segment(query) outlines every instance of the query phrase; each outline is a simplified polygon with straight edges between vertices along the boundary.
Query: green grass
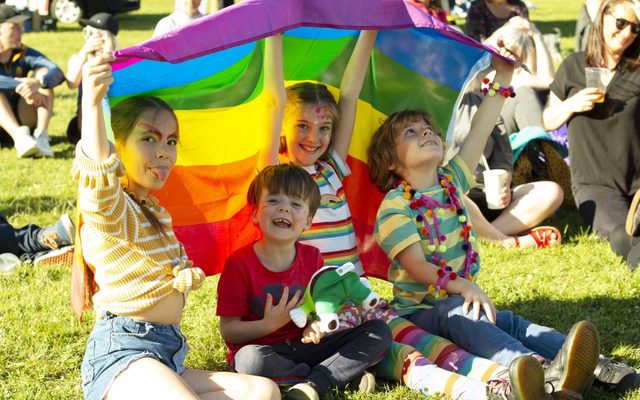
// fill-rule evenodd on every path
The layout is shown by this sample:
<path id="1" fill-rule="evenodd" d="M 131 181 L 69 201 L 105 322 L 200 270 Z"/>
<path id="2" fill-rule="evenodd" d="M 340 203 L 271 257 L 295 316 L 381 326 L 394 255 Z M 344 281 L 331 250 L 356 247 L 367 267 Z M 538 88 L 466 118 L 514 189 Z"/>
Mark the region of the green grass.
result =
<path id="1" fill-rule="evenodd" d="M 499 308 L 508 308 L 532 320 L 567 332 L 575 321 L 586 318 L 594 321 L 601 330 L 602 351 L 640 368 L 640 273 L 632 274 L 610 251 L 607 243 L 585 234 L 577 225 L 579 219 L 575 211 L 561 210 L 551 222 L 564 230 L 565 242 L 561 247 L 542 251 L 504 250 L 482 244 L 483 270 L 480 281 Z M 0 275 L 0 399 L 81 399 L 79 368 L 86 340 L 93 324 L 92 316 L 81 325 L 70 312 L 68 297 L 70 272 L 65 268 L 35 269 L 25 264 L 12 273 Z M 64 136 L 67 123 L 75 109 L 75 93 L 62 86 L 56 90 L 56 108 L 50 129 L 57 158 L 44 160 L 16 159 L 14 149 L 0 149 L 0 212 L 18 226 L 32 222 L 43 224 L 53 223 L 61 213 L 72 211 L 75 200 L 75 183 L 69 178 L 73 149 Z M 209 279 L 204 288 L 191 294 L 184 316 L 183 327 L 192 349 L 186 362 L 192 367 L 219 370 L 227 369 L 224 359 L 225 347 L 218 334 L 214 294 L 217 277 Z M 544 33 L 557 26 L 562 29 L 564 55 L 572 50 L 574 25 L 580 1 L 535 0 L 536 8 L 530 14 Z M 130 46 L 150 37 L 155 22 L 170 11 L 173 2 L 169 0 L 142 1 L 142 9 L 137 12 L 120 16 L 122 30 L 118 37 L 122 46 Z M 69 56 L 80 48 L 83 40 L 78 26 L 61 26 L 57 32 L 29 33 L 24 36 L 25 43 L 45 53 L 64 69 Z M 417 399 L 421 396 L 393 383 L 382 383 L 375 395 L 341 394 L 328 397 L 344 399 Z M 376 281 L 373 287 L 385 297 L 391 296 L 388 283 Z M 616 398 L 596 389 L 593 398 L 606 400 Z M 640 390 L 623 398 L 629 400 L 640 400 Z"/>

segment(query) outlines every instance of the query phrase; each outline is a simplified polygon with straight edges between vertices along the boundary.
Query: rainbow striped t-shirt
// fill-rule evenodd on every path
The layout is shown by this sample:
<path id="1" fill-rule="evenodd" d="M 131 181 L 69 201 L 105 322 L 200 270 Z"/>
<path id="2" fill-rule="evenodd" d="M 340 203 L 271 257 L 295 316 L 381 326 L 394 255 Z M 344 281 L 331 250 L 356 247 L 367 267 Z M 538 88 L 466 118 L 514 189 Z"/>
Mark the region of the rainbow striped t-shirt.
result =
<path id="1" fill-rule="evenodd" d="M 329 161 L 318 161 L 313 166 L 303 167 L 311 176 L 319 187 L 321 196 L 321 204 L 313 219 L 311 228 L 303 232 L 299 242 L 314 246 L 320 250 L 324 261 L 324 265 L 342 265 L 347 262 L 352 262 L 356 267 L 356 271 L 359 275 L 363 275 L 363 269 L 359 259 L 356 239 L 350 212 L 342 182 L 351 172 L 348 166 L 333 150 Z"/>

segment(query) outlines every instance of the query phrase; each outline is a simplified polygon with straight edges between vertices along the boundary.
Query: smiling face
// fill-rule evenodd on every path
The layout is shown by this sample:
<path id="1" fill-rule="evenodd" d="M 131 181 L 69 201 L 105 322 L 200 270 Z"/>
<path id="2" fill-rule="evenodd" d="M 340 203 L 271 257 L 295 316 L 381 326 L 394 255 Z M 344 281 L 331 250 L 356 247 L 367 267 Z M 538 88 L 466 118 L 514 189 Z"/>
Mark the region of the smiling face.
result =
<path id="1" fill-rule="evenodd" d="M 263 240 L 282 242 L 295 242 L 304 230 L 310 228 L 312 218 L 310 214 L 308 202 L 304 199 L 296 197 L 290 196 L 282 192 L 278 193 L 270 193 L 267 189 L 262 189 L 258 203 L 253 209 L 252 218 L 254 224 L 258 224 L 263 236 Z"/>
<path id="2" fill-rule="evenodd" d="M 388 168 L 400 176 L 405 176 L 409 175 L 407 172 L 426 165 L 432 165 L 437 166 L 442 162 L 444 155 L 444 148 L 442 140 L 439 135 L 435 133 L 432 127 L 424 119 L 415 119 L 408 122 L 399 128 L 395 137 L 395 147 L 398 163 L 402 165 L 393 164 Z"/>
<path id="3" fill-rule="evenodd" d="M 126 174 L 128 190 L 139 197 L 147 197 L 149 190 L 160 190 L 165 183 L 171 170 L 175 164 L 177 156 L 178 130 L 177 122 L 172 114 L 165 110 L 148 110 L 141 113 L 131 132 L 122 142 L 118 142 L 118 152 L 126 170 Z"/>
<path id="4" fill-rule="evenodd" d="M 637 39 L 637 33 L 633 33 L 631 23 L 638 24 L 638 19 L 633 10 L 631 3 L 627 2 L 615 4 L 603 15 L 602 35 L 604 42 L 609 53 L 613 55 L 622 55 L 627 48 Z"/>
<path id="5" fill-rule="evenodd" d="M 291 111 L 287 112 L 283 124 L 283 130 L 286 142 L 287 154 L 289 161 L 299 166 L 311 166 L 326 152 L 330 144 L 334 122 L 334 117 L 329 106 L 321 104 L 306 104 L 294 107 Z"/>

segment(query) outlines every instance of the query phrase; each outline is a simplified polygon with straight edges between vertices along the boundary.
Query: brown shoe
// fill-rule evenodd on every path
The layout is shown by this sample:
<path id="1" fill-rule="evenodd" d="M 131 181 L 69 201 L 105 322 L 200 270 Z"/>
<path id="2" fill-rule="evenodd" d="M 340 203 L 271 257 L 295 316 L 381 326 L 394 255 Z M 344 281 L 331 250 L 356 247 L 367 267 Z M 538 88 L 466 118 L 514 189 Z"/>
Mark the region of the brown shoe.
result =
<path id="1" fill-rule="evenodd" d="M 580 321 L 573 326 L 566 339 L 560 351 L 549 367 L 545 371 L 545 382 L 549 385 L 554 399 L 561 399 L 582 400 L 593 382 L 593 375 L 599 359 L 599 336 L 596 327 L 590 321 Z"/>
<path id="2" fill-rule="evenodd" d="M 522 356 L 515 359 L 511 364 L 509 370 L 510 389 L 506 398 L 510 400 L 543 400 L 550 399 L 553 397 L 545 392 L 545 379 L 544 370 L 540 361 L 530 356 Z"/>

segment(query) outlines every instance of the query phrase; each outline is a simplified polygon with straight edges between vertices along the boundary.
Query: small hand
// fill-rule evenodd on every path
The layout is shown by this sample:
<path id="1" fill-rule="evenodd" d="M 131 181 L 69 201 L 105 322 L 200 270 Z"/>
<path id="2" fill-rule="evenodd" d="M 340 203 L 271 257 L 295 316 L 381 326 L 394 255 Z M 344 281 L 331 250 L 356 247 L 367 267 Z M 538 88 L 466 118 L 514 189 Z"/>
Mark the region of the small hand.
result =
<path id="1" fill-rule="evenodd" d="M 514 70 L 514 65 L 498 56 L 493 55 L 492 60 L 492 64 L 496 70 L 496 75 L 500 74 L 504 75 L 508 75 L 510 81 L 512 75 Z"/>
<path id="2" fill-rule="evenodd" d="M 309 324 L 305 329 L 303 333 L 303 336 L 301 340 L 304 343 L 311 343 L 318 344 L 323 337 L 325 336 L 325 332 L 321 331 L 319 319 Z"/>
<path id="3" fill-rule="evenodd" d="M 567 104 L 572 112 L 583 112 L 590 111 L 594 106 L 596 101 L 600 99 L 604 95 L 599 89 L 590 87 L 581 90 L 566 100 Z"/>
<path id="4" fill-rule="evenodd" d="M 101 53 L 104 44 L 104 40 L 99 36 L 91 36 L 86 42 L 81 49 L 81 53 L 83 53 L 85 58 L 90 55 L 93 55 Z"/>
<path id="5" fill-rule="evenodd" d="M 512 196 L 511 187 L 511 179 L 512 173 L 508 172 L 505 179 L 505 185 L 502 189 L 500 196 L 500 204 L 503 208 L 504 207 L 508 206 L 511 202 L 511 194 Z"/>
<path id="6" fill-rule="evenodd" d="M 110 62 L 115 61 L 115 57 L 109 54 L 105 54 L 96 57 L 88 61 L 83 67 L 83 101 L 88 100 L 92 102 L 92 104 L 99 104 L 107 93 L 110 85 L 113 81 Z"/>
<path id="7" fill-rule="evenodd" d="M 490 298 L 485 294 L 479 286 L 467 281 L 468 283 L 460 294 L 464 297 L 465 301 L 463 305 L 463 312 L 465 315 L 469 313 L 469 308 L 472 303 L 473 306 L 473 319 L 477 321 L 480 317 L 481 307 L 489 321 L 495 324 L 496 309 Z"/>
<path id="8" fill-rule="evenodd" d="M 27 100 L 32 100 L 32 97 L 37 93 L 40 88 L 40 85 L 38 80 L 34 78 L 14 78 L 21 83 L 15 88 L 16 93 Z"/>
<path id="9" fill-rule="evenodd" d="M 288 323 L 291 319 L 289 314 L 290 310 L 298 306 L 302 301 L 301 297 L 303 293 L 299 290 L 289 299 L 289 287 L 284 287 L 282 295 L 278 304 L 274 306 L 272 294 L 267 294 L 266 302 L 264 312 L 264 319 L 269 324 L 270 328 L 274 331 Z"/>

